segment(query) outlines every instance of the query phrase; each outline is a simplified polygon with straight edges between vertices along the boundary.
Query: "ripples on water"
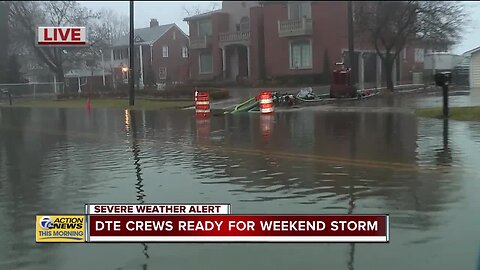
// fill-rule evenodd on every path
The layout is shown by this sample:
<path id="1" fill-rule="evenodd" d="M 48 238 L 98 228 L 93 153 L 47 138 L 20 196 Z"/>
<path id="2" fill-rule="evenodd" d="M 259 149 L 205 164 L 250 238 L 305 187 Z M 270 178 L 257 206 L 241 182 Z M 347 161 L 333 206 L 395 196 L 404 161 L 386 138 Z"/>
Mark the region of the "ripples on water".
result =
<path id="1" fill-rule="evenodd" d="M 459 225 L 448 218 L 456 215 L 466 220 L 479 202 L 476 192 L 480 191 L 477 171 L 480 149 L 480 124 L 450 121 L 447 128 L 441 120 L 417 119 L 410 113 L 338 113 L 303 111 L 292 113 L 278 113 L 272 118 L 263 118 L 256 115 L 240 115 L 236 117 L 213 117 L 207 121 L 196 121 L 188 111 L 135 112 L 128 118 L 122 110 L 94 110 L 86 116 L 84 110 L 39 110 L 21 109 L 10 111 L 2 109 L 0 119 L 0 211 L 2 217 L 0 241 L 15 248 L 4 251 L 0 257 L 5 265 L 28 269 L 35 265 L 64 265 L 55 253 L 62 254 L 55 245 L 34 246 L 33 215 L 40 213 L 81 213 L 85 202 L 231 202 L 234 213 L 390 213 L 394 239 L 408 245 L 423 245 L 441 241 L 445 228 Z M 160 246 L 145 245 L 141 249 L 146 259 L 153 252 L 157 257 Z M 65 255 L 80 253 L 80 245 L 71 248 Z M 125 252 L 125 257 L 140 261 L 139 256 Z M 57 263 L 51 264 L 45 260 L 52 255 Z M 96 262 L 106 266 L 110 265 L 99 257 Z M 265 249 L 281 252 L 277 245 Z M 52 250 L 44 258 L 39 251 Z M 400 233 L 406 235 L 404 241 L 397 238 Z M 469 238 L 462 235 L 470 246 Z M 361 258 L 355 262 L 362 264 Z"/>

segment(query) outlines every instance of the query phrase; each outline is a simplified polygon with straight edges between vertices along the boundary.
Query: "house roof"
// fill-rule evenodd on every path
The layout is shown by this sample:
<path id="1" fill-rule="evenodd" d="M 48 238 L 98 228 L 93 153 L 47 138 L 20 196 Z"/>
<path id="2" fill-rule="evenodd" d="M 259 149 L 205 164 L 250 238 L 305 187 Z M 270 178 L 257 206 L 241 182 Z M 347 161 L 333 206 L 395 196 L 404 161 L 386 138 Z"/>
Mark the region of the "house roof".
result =
<path id="1" fill-rule="evenodd" d="M 73 69 L 66 73 L 65 74 L 64 76 L 67 78 L 88 77 L 93 76 L 102 76 L 104 70 L 97 68 L 93 69 L 89 69 L 87 68 L 85 69 Z M 105 74 L 108 75 L 112 73 L 107 70 L 105 70 Z"/>
<path id="2" fill-rule="evenodd" d="M 468 51 L 467 50 L 464 54 L 463 52 L 464 56 L 466 54 L 472 54 L 477 52 L 480 51 L 480 46 L 478 47 L 477 47 Z"/>
<path id="3" fill-rule="evenodd" d="M 166 33 L 169 29 L 173 27 L 177 27 L 175 23 L 171 23 L 173 24 L 162 25 L 137 29 L 136 28 L 134 32 L 135 38 L 135 44 L 152 44 Z M 129 46 L 129 34 L 123 36 L 116 40 L 112 42 L 112 47 Z"/>
<path id="4" fill-rule="evenodd" d="M 456 67 L 468 67 L 470 64 L 470 57 L 464 57 L 464 58 L 461 62 L 456 65 Z"/>
<path id="5" fill-rule="evenodd" d="M 184 17 L 184 21 L 189 21 L 204 18 L 208 17 L 213 14 L 217 13 L 221 13 L 223 11 L 220 9 L 218 10 L 216 10 L 200 14 L 192 16 L 185 18 Z"/>
<path id="6" fill-rule="evenodd" d="M 289 2 L 287 1 L 259 1 L 260 6 L 261 5 L 276 4 L 286 4 Z"/>

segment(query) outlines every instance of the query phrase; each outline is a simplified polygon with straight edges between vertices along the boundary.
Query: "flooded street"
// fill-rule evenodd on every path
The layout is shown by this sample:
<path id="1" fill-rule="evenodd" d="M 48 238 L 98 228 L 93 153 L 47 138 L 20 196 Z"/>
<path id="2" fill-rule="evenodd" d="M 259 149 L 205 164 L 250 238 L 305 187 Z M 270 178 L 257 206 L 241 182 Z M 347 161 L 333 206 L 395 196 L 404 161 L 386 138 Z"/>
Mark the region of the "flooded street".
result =
<path id="1" fill-rule="evenodd" d="M 348 112 L 307 109 L 278 112 L 270 116 L 249 113 L 225 116 L 213 116 L 208 120 L 196 120 L 192 111 L 127 111 L 112 109 L 95 109 L 89 113 L 82 109 L 56 109 L 0 108 L 0 269 L 307 269 L 444 269 L 476 269 L 480 245 L 480 169 L 480 123 L 418 118 L 408 110 L 391 112 L 365 111 Z M 391 243 L 375 244 L 180 244 L 35 244 L 34 214 L 83 214 L 85 203 L 106 203 L 110 202 L 142 203 L 193 202 L 231 203 L 234 214 L 273 213 L 284 214 L 391 214 Z M 409 102 L 393 100 L 389 106 L 400 107 Z M 439 105 L 425 97 L 425 107 Z M 377 106 L 379 101 L 371 99 L 365 106 Z"/>

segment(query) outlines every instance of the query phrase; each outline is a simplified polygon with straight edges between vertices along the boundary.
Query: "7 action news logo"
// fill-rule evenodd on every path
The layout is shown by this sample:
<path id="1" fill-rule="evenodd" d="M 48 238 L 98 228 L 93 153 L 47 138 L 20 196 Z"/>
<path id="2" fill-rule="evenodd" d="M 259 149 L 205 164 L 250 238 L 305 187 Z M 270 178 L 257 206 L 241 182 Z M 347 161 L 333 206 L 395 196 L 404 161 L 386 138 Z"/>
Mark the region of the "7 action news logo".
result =
<path id="1" fill-rule="evenodd" d="M 85 242 L 85 216 L 80 215 L 56 216 L 51 215 L 47 216 L 36 216 L 36 242 Z"/>

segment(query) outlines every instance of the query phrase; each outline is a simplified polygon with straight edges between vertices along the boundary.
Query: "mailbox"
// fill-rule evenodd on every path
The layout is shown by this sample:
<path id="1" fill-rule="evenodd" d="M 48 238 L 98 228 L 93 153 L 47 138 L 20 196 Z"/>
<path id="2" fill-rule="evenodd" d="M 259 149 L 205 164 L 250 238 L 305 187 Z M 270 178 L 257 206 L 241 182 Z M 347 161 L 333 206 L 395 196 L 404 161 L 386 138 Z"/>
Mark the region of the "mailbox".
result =
<path id="1" fill-rule="evenodd" d="M 445 86 L 451 83 L 452 79 L 452 77 L 451 72 L 439 72 L 441 73 L 436 73 L 434 77 L 435 81 L 435 84 L 438 86 Z"/>

